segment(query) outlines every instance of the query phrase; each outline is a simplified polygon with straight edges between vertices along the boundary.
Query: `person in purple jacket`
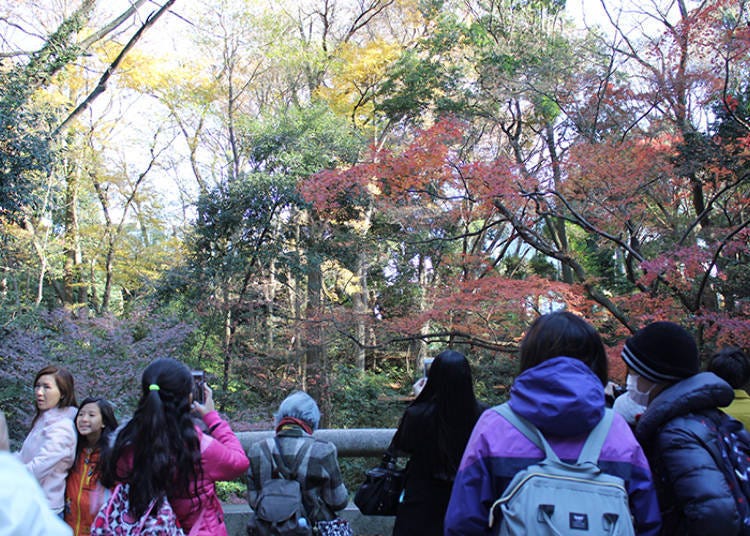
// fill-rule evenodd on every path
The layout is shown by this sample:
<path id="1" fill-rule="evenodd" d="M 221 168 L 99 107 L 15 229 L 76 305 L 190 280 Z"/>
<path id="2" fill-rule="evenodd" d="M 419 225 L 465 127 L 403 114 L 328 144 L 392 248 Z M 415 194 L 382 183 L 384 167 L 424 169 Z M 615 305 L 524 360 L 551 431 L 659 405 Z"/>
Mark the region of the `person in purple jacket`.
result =
<path id="1" fill-rule="evenodd" d="M 520 372 L 511 389 L 509 403 L 513 411 L 533 423 L 545 436 L 562 461 L 575 462 L 589 433 L 603 416 L 605 407 L 604 386 L 608 379 L 607 357 L 600 336 L 593 327 L 581 318 L 569 312 L 556 312 L 538 317 L 529 328 L 520 345 Z M 464 452 L 454 484 L 445 519 L 445 535 L 488 535 L 496 533 L 500 524 L 501 509 L 496 509 L 494 530 L 489 528 L 488 521 L 491 506 L 502 494 L 516 473 L 544 458 L 542 451 L 495 411 L 485 411 L 477 422 Z M 616 413 L 600 455 L 599 465 L 604 472 L 618 476 L 626 482 L 636 535 L 658 535 L 661 525 L 659 507 L 650 469 L 643 451 L 625 420 Z"/>

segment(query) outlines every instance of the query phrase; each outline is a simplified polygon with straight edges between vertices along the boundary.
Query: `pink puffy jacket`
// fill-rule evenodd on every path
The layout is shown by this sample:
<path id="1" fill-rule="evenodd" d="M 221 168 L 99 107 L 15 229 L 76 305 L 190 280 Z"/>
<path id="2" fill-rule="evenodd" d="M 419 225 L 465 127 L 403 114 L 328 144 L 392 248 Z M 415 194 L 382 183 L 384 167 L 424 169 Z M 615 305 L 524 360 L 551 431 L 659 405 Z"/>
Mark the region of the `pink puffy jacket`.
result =
<path id="1" fill-rule="evenodd" d="M 201 511 L 196 511 L 192 508 L 195 498 L 172 498 L 170 501 L 186 534 L 190 531 L 190 536 L 226 536 L 227 532 L 224 522 L 223 510 L 215 492 L 215 482 L 232 480 L 244 475 L 249 467 L 249 461 L 239 441 L 227 423 L 223 421 L 217 412 L 213 411 L 205 415 L 203 419 L 211 435 L 199 431 L 201 447 L 202 478 L 196 483 L 202 507 Z"/>
<path id="2" fill-rule="evenodd" d="M 249 466 L 249 461 L 239 441 L 229 426 L 215 410 L 203 416 L 203 420 L 211 435 L 207 434 L 197 428 L 201 449 L 202 476 L 197 483 L 198 498 L 192 495 L 194 488 L 190 485 L 191 497 L 170 497 L 169 501 L 176 514 L 185 533 L 191 536 L 227 536 L 223 511 L 215 490 L 215 482 L 233 480 L 245 474 Z M 123 469 L 132 465 L 132 457 L 126 455 L 118 463 Z M 201 508 L 197 509 L 199 497 Z"/>

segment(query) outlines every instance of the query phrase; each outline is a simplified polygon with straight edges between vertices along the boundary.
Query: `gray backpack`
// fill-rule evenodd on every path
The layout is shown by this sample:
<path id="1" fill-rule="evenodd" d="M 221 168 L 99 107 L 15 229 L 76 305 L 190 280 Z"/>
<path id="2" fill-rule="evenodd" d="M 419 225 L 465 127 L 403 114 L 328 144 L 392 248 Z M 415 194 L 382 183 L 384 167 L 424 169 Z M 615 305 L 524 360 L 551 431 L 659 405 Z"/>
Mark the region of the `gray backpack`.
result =
<path id="1" fill-rule="evenodd" d="M 499 536 L 522 535 L 553 536 L 572 535 L 578 536 L 601 535 L 615 535 L 630 536 L 635 534 L 629 507 L 628 496 L 623 479 L 602 472 L 597 462 L 613 418 L 613 411 L 606 408 L 604 416 L 590 433 L 575 464 L 563 463 L 552 449 L 540 431 L 531 423 L 514 412 L 507 403 L 493 408 L 546 454 L 545 459 L 528 467 L 516 474 L 501 497 L 491 507 L 489 517 L 489 527 L 494 526 L 496 508 L 500 508 L 502 515 L 499 532 Z"/>
<path id="2" fill-rule="evenodd" d="M 279 474 L 278 478 L 272 478 L 263 483 L 259 492 L 247 525 L 247 532 L 249 536 L 309 536 L 313 534 L 311 523 L 307 518 L 304 507 L 300 483 L 297 479 L 297 474 L 302 461 L 312 445 L 313 441 L 306 441 L 296 454 L 292 471 L 284 463 L 278 438 L 274 437 L 275 449 L 270 448 L 268 439 L 261 444 L 261 451 L 271 460 L 272 468 L 272 474 Z"/>

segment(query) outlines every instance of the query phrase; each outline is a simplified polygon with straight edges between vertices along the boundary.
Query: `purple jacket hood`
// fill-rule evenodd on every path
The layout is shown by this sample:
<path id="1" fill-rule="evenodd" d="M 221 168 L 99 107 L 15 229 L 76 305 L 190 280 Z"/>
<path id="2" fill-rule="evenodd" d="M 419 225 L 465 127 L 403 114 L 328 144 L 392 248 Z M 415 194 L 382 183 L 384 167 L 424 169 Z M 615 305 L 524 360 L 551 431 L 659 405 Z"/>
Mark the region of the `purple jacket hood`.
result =
<path id="1" fill-rule="evenodd" d="M 546 435 L 565 437 L 577 436 L 589 432 L 602 418 L 605 405 L 604 389 L 600 380 L 587 365 L 578 359 L 561 356 L 546 361 L 521 373 L 516 379 L 511 389 L 509 402 L 512 409 L 535 425 Z"/>

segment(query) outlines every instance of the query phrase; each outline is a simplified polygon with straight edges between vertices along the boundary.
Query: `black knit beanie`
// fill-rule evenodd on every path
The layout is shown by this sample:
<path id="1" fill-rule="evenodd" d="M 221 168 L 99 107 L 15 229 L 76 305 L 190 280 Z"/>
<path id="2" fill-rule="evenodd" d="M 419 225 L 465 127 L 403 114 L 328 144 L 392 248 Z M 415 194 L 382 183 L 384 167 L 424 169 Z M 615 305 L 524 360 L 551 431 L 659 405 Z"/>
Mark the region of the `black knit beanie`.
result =
<path id="1" fill-rule="evenodd" d="M 657 383 L 672 383 L 697 374 L 700 370 L 700 360 L 696 343 L 693 337 L 682 327 L 675 323 L 661 321 L 649 324 L 627 339 L 621 354 L 622 358 L 631 369 L 639 375 Z"/>

